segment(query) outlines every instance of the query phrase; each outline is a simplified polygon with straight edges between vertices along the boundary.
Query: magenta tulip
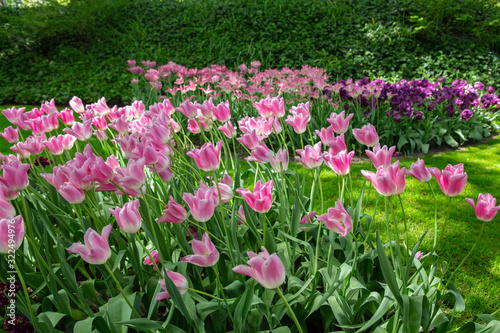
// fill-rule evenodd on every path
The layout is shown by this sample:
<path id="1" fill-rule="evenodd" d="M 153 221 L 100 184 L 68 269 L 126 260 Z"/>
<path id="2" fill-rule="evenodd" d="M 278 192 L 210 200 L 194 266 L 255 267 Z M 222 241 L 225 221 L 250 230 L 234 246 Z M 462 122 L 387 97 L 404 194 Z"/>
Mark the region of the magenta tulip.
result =
<path id="1" fill-rule="evenodd" d="M 261 144 L 261 141 L 266 137 L 262 136 L 258 136 L 256 130 L 252 130 L 248 133 L 246 133 L 236 139 L 239 142 L 249 149 L 252 150 L 254 149 Z"/>
<path id="2" fill-rule="evenodd" d="M 120 227 L 124 232 L 132 234 L 136 233 L 140 230 L 142 221 L 141 216 L 139 210 L 139 199 L 129 202 L 125 203 L 122 208 L 118 207 L 114 209 L 109 209 L 110 213 L 114 216 L 117 222 Z"/>
<path id="3" fill-rule="evenodd" d="M 229 106 L 229 101 L 225 101 L 227 102 L 222 102 L 215 107 L 213 111 L 213 114 L 215 118 L 219 121 L 224 123 L 228 121 L 231 117 L 231 114 Z"/>
<path id="4" fill-rule="evenodd" d="M 391 146 L 393 147 L 389 148 L 385 145 L 381 148 L 379 143 L 378 143 L 373 147 L 373 151 L 369 150 L 365 150 L 365 151 L 368 156 L 372 161 L 376 169 L 380 166 L 384 167 L 385 168 L 389 167 L 391 165 L 391 161 L 392 155 L 393 155 L 396 148 L 396 146 Z"/>
<path id="5" fill-rule="evenodd" d="M 370 124 L 368 124 L 359 129 L 353 129 L 352 133 L 355 137 L 359 143 L 363 144 L 369 147 L 373 147 L 378 143 L 379 139 L 379 137 L 376 130 L 374 126 Z"/>
<path id="6" fill-rule="evenodd" d="M 228 138 L 232 138 L 236 137 L 237 134 L 231 121 L 228 121 L 223 125 L 217 128 L 222 132 L 223 132 L 226 137 Z"/>
<path id="7" fill-rule="evenodd" d="M 169 200 L 163 211 L 164 215 L 160 217 L 157 221 L 158 223 L 164 222 L 168 222 L 178 224 L 182 222 L 187 219 L 187 213 L 184 207 L 175 201 L 175 200 L 171 195 Z"/>
<path id="8" fill-rule="evenodd" d="M 271 254 L 262 246 L 262 252 L 256 254 L 251 251 L 247 252 L 250 259 L 247 263 L 251 266 L 241 265 L 236 266 L 232 269 L 235 273 L 244 274 L 254 279 L 266 289 L 275 289 L 279 287 L 284 283 L 286 276 L 285 268 L 282 262 L 276 253 Z"/>
<path id="9" fill-rule="evenodd" d="M 428 169 L 425 166 L 425 161 L 419 158 L 418 157 L 417 161 L 410 166 L 410 170 L 406 170 L 406 174 L 411 176 L 415 178 L 421 182 L 429 182 L 432 178 L 432 176 Z"/>
<path id="10" fill-rule="evenodd" d="M 253 192 L 249 190 L 244 188 L 240 188 L 236 189 L 236 192 L 242 195 L 245 199 L 249 206 L 254 210 L 261 213 L 265 213 L 270 210 L 273 201 L 272 194 L 273 181 L 271 180 L 266 183 L 262 185 L 260 180 L 255 184 Z"/>
<path id="11" fill-rule="evenodd" d="M 160 257 L 158 252 L 157 250 L 153 250 L 150 254 L 156 265 L 158 265 L 160 261 Z M 144 265 L 148 265 L 153 266 L 153 269 L 156 270 L 156 268 L 151 259 L 149 255 L 146 255 L 146 256 L 143 262 Z"/>
<path id="12" fill-rule="evenodd" d="M 14 253 L 20 246 L 24 238 L 24 225 L 22 215 L 17 215 L 19 216 L 8 218 L 4 218 L 0 219 L 0 253 Z"/>
<path id="13" fill-rule="evenodd" d="M 82 189 L 71 182 L 67 182 L 56 188 L 57 190 L 63 198 L 69 202 L 74 204 L 78 204 L 82 203 L 85 199 L 85 193 Z"/>
<path id="14" fill-rule="evenodd" d="M 378 193 L 384 196 L 389 196 L 401 194 L 404 190 L 405 186 L 405 174 L 406 168 L 400 169 L 400 163 L 401 162 L 397 161 L 386 169 L 382 167 L 378 168 L 376 173 L 370 172 L 372 171 L 361 170 L 362 174 L 371 181 L 374 187 Z"/>
<path id="15" fill-rule="evenodd" d="M 111 223 L 102 229 L 102 235 L 99 235 L 95 230 L 88 228 L 84 236 L 84 244 L 79 243 L 75 243 L 66 250 L 71 253 L 80 254 L 83 260 L 90 264 L 96 264 L 94 265 L 102 264 L 106 263 L 111 256 L 111 250 L 108 243 L 108 239 L 112 228 Z"/>
<path id="16" fill-rule="evenodd" d="M 456 196 L 462 192 L 467 182 L 467 173 L 464 172 L 464 167 L 463 162 L 454 166 L 450 164 L 441 172 L 438 168 L 428 168 L 429 172 L 436 178 L 441 189 L 445 195 L 452 197 Z"/>
<path id="17" fill-rule="evenodd" d="M 168 278 L 171 279 L 181 295 L 187 292 L 189 285 L 187 279 L 183 275 L 179 273 L 173 272 L 167 269 L 165 269 Z M 166 288 L 166 282 L 164 278 L 159 281 L 161 287 L 164 291 L 157 294 L 154 300 L 158 301 L 170 298 L 171 297 Z"/>
<path id="18" fill-rule="evenodd" d="M 484 194 L 480 193 L 478 196 L 477 204 L 474 204 L 474 200 L 469 198 L 465 199 L 474 209 L 478 219 L 484 221 L 490 221 L 494 219 L 497 213 L 500 209 L 500 205 L 495 207 L 496 203 L 496 199 L 492 195 L 488 193 Z"/>
<path id="19" fill-rule="evenodd" d="M 220 163 L 220 151 L 224 142 L 221 139 L 214 148 L 213 143 L 209 142 L 202 145 L 200 149 L 194 149 L 186 153 L 186 155 L 194 159 L 198 167 L 203 170 L 208 172 L 218 170 Z"/>
<path id="20" fill-rule="evenodd" d="M 202 241 L 197 240 L 193 238 L 192 245 L 194 255 L 189 255 L 181 258 L 180 260 L 184 262 L 188 262 L 197 266 L 205 267 L 209 267 L 215 265 L 219 259 L 219 253 L 210 239 L 208 233 L 205 232 L 202 237 Z"/>
<path id="21" fill-rule="evenodd" d="M 315 169 L 321 166 L 323 162 L 323 157 L 321 147 L 321 142 L 317 142 L 314 146 L 307 145 L 304 150 L 298 149 L 295 151 L 302 157 L 295 156 L 295 159 L 301 163 L 305 168 L 310 169 Z"/>
<path id="22" fill-rule="evenodd" d="M 352 220 L 341 201 L 338 198 L 334 208 L 329 208 L 327 213 L 317 217 L 317 220 L 324 222 L 326 227 L 331 230 L 345 237 L 352 229 Z"/>

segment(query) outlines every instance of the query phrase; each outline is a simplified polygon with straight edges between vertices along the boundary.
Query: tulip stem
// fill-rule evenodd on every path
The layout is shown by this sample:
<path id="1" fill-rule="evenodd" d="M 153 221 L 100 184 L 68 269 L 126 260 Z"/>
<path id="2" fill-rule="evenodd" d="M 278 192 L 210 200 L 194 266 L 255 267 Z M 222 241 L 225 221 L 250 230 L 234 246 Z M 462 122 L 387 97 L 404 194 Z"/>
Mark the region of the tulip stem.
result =
<path id="1" fill-rule="evenodd" d="M 396 233 L 396 239 L 397 237 L 396 244 L 396 255 L 398 258 L 400 277 L 402 280 L 403 284 L 403 290 L 406 291 L 406 280 L 402 278 L 404 277 L 402 276 L 403 268 L 402 257 L 400 249 L 400 237 L 397 219 L 395 217 L 395 213 L 394 208 L 392 202 L 392 197 L 389 197 L 389 205 L 391 209 L 391 213 Z"/>
<path id="2" fill-rule="evenodd" d="M 433 250 L 437 249 L 436 248 L 437 242 L 437 199 L 434 191 L 432 186 L 430 182 L 428 182 L 430 188 L 434 198 L 435 204 L 435 224 L 434 239 L 433 246 Z"/>
<path id="3" fill-rule="evenodd" d="M 386 224 L 389 241 L 389 247 L 392 261 L 395 266 L 395 264 L 394 253 L 392 248 L 392 244 L 390 227 L 388 213 L 388 197 L 386 196 L 384 196 L 385 202 L 385 208 Z M 395 271 L 398 272 L 398 270 Z"/>
<path id="4" fill-rule="evenodd" d="M 438 244 L 439 246 L 442 242 L 444 235 L 446 227 L 448 222 L 449 216 L 451 209 L 451 203 L 452 197 L 449 197 L 448 204 L 448 209 L 445 221 L 444 220 L 443 228 L 440 235 Z"/>
<path id="5" fill-rule="evenodd" d="M 405 244 L 407 249 L 409 249 L 410 248 L 408 236 L 408 232 L 407 228 L 406 217 L 402 200 L 400 194 L 398 194 L 398 196 L 402 211 L 404 225 L 405 231 L 405 240 L 406 244 Z"/>
<path id="6" fill-rule="evenodd" d="M 17 271 L 25 297 L 26 297 L 26 307 L 30 315 L 30 319 L 33 324 L 36 329 L 37 327 L 38 323 L 34 316 L 32 312 L 31 300 L 23 277 L 22 272 L 19 268 L 17 264 L 14 259 L 15 270 Z"/>
<path id="7" fill-rule="evenodd" d="M 119 282 L 109 267 L 107 263 L 104 263 L 104 265 L 106 269 L 116 284 L 119 290 L 126 302 L 132 310 L 137 316 L 138 318 L 142 317 L 140 315 L 130 302 L 127 297 L 122 288 Z"/>
<path id="8" fill-rule="evenodd" d="M 202 291 L 196 289 L 190 288 L 187 289 L 189 290 L 196 293 L 209 297 L 218 301 L 224 301 L 223 299 L 218 297 Z M 231 301 L 234 299 L 230 299 Z"/>
<path id="9" fill-rule="evenodd" d="M 235 321 L 228 303 L 227 299 L 226 299 L 222 284 L 220 280 L 219 272 L 217 270 L 214 265 L 212 267 L 214 271 L 218 285 L 219 290 L 225 304 L 230 318 L 233 324 Z"/>
<path id="10" fill-rule="evenodd" d="M 296 316 L 285 297 L 284 296 L 280 288 L 278 287 L 276 290 L 286 306 L 297 328 L 299 333 L 303 333 L 302 329 L 299 322 L 298 321 Z"/>

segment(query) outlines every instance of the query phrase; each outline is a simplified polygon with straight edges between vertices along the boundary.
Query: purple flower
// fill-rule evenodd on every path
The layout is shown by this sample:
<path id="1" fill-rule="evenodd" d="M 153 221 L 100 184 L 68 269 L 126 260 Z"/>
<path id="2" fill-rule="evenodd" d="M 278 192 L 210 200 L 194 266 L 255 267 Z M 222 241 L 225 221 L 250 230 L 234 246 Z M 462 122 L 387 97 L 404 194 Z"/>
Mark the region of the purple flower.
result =
<path id="1" fill-rule="evenodd" d="M 467 109 L 465 109 L 465 110 L 461 112 L 460 117 L 461 115 L 462 120 L 466 121 L 470 120 L 473 115 L 473 112 L 471 110 Z"/>

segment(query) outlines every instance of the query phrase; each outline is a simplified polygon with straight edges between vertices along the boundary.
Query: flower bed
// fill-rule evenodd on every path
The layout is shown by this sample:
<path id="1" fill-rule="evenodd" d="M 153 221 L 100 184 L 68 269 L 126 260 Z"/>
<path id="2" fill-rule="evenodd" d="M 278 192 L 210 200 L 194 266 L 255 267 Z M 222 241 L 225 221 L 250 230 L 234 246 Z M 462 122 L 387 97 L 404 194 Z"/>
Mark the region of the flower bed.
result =
<path id="1" fill-rule="evenodd" d="M 288 68 L 259 71 L 260 65 L 258 61 L 252 62 L 250 69 L 244 64 L 239 66 L 240 71 L 232 71 L 223 66 L 216 65 L 198 70 L 193 68 L 189 69 L 169 61 L 168 65 L 158 65 L 151 61 L 143 61 L 140 67 L 136 61 L 130 60 L 128 70 L 136 76 L 132 79 L 135 97 L 149 105 L 166 97 L 176 104 L 186 99 L 203 100 L 209 97 L 218 102 L 227 100 L 244 102 L 232 113 L 239 119 L 247 115 L 256 115 L 251 104 L 268 96 L 283 96 L 285 104 L 289 107 L 298 103 L 310 101 L 314 117 L 310 125 L 313 132 L 326 125 L 326 119 L 332 111 L 339 113 L 343 111 L 354 114 L 353 127 L 360 127 L 368 123 L 372 123 L 380 134 L 382 144 L 395 145 L 400 153 L 428 152 L 430 148 L 440 146 L 445 143 L 452 147 L 456 147 L 468 141 L 478 141 L 497 130 L 498 126 L 492 122 L 498 115 L 498 108 L 500 101 L 492 86 L 485 87 L 481 82 L 470 84 L 465 81 L 454 81 L 448 86 L 443 78 L 434 83 L 425 79 L 390 83 L 379 79 L 371 81 L 367 78 L 355 82 L 351 80 L 328 83 L 328 77 L 322 69 L 305 66 L 300 70 L 292 70 Z M 352 149 L 361 150 L 361 145 L 354 145 Z M 161 95 L 162 88 L 166 95 Z"/>
<path id="2" fill-rule="evenodd" d="M 19 323 L 40 333 L 57 330 L 113 332 L 132 330 L 147 332 L 306 331 L 410 331 L 446 330 L 452 320 L 441 310 L 443 300 L 456 311 L 464 310 L 464 302 L 453 282 L 453 276 L 444 281 L 438 271 L 441 242 L 448 221 L 435 221 L 433 252 L 423 254 L 419 249 L 424 237 L 414 244 L 409 241 L 406 216 L 400 221 L 394 217 L 394 205 L 403 205 L 406 174 L 428 183 L 434 194 L 433 177 L 450 201 L 467 185 L 467 174 L 462 164 L 439 169 L 426 167 L 421 159 L 406 170 L 390 160 L 397 147 L 380 146 L 378 129 L 369 123 L 357 129 L 353 124 L 356 114 L 330 113 L 329 127 L 318 129 L 316 138 L 309 126 L 317 115 L 311 116 L 309 101 L 286 109 L 284 98 L 270 97 L 252 103 L 259 116 L 239 119 L 237 132 L 232 125 L 233 109 L 243 108 L 238 102 L 184 101 L 175 108 L 168 98 L 147 108 L 140 100 L 128 106 L 108 108 L 104 99 L 86 106 L 75 96 L 69 107 L 59 112 L 50 101 L 31 111 L 13 108 L 2 112 L 13 125 L 33 132 L 25 140 L 17 128 L 6 128 L 3 134 L 20 156 L 3 156 L 0 201 L 0 239 L 2 279 L 7 282 L 6 272 L 13 272 L 18 285 L 7 299 L 15 299 L 16 316 L 5 313 L 6 326 Z M 367 180 L 362 189 L 352 189 L 350 166 L 355 146 L 364 146 L 374 165 L 361 173 Z M 490 194 L 479 194 L 477 201 L 467 199 L 480 221 L 492 221 L 500 207 Z M 387 239 L 382 241 L 365 206 L 370 192 L 376 192 L 376 206 L 386 210 Z M 321 171 L 328 167 L 339 176 L 339 193 L 322 193 Z M 324 207 L 324 195 L 337 197 L 335 207 Z M 247 152 L 244 160 L 238 158 L 238 150 Z M 306 183 L 308 173 L 313 174 L 313 184 Z M 486 325 L 500 325 L 499 321 L 489 320 Z"/>

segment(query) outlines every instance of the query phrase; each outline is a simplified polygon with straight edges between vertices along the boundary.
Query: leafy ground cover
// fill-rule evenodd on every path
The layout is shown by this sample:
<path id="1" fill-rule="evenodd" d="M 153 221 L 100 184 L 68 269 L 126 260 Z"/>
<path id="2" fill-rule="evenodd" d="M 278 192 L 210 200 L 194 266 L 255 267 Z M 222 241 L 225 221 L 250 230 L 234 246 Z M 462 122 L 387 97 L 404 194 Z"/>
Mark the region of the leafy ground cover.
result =
<path id="1" fill-rule="evenodd" d="M 132 97 L 127 84 L 124 64 L 127 59 L 154 59 L 159 62 L 174 61 L 189 67 L 203 68 L 212 63 L 225 65 L 232 69 L 244 62 L 259 60 L 264 68 L 300 67 L 305 64 L 324 68 L 334 80 L 380 78 L 395 81 L 404 78 L 408 80 L 426 78 L 433 80 L 437 78 L 479 80 L 489 85 L 499 82 L 498 42 L 499 10 L 493 1 L 362 1 L 294 0 L 196 1 L 166 1 L 80 0 L 61 5 L 28 8 L 0 7 L 0 50 L 0 74 L 3 79 L 0 103 L 37 104 L 54 97 L 58 103 L 64 103 L 75 94 L 88 102 L 106 95 L 110 103 L 129 103 Z"/>

